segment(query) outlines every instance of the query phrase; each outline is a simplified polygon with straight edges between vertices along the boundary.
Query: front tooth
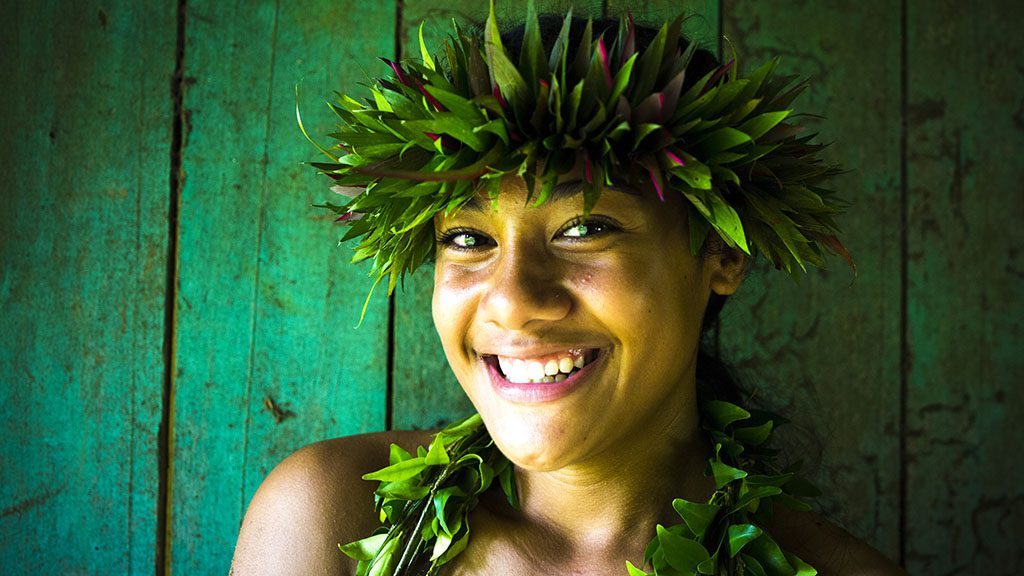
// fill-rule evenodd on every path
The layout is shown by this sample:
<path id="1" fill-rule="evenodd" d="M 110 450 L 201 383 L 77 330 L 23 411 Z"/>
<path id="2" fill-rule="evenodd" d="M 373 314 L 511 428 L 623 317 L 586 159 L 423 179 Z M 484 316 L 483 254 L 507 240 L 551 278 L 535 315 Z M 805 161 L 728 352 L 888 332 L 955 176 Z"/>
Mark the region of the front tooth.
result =
<path id="1" fill-rule="evenodd" d="M 538 381 L 542 379 L 545 375 L 545 367 L 539 362 L 535 361 L 527 362 L 527 375 L 530 379 Z"/>
<path id="2" fill-rule="evenodd" d="M 563 373 L 558 373 L 554 378 L 554 382 L 559 382 L 563 381 L 568 377 L 567 374 Z"/>
<path id="3" fill-rule="evenodd" d="M 574 366 L 573 360 L 568 357 L 564 357 L 559 360 L 558 366 L 558 370 L 562 373 L 568 374 L 573 370 Z"/>
<path id="4" fill-rule="evenodd" d="M 553 376 L 544 376 L 541 380 L 542 383 L 551 383 L 555 381 Z"/>
<path id="5" fill-rule="evenodd" d="M 509 372 L 505 375 L 510 382 L 521 383 L 526 382 L 527 380 L 524 363 L 520 360 L 516 359 L 509 362 L 510 368 Z"/>
<path id="6" fill-rule="evenodd" d="M 499 367 L 501 371 L 505 376 L 511 380 L 511 377 L 513 373 L 514 363 L 513 359 L 507 359 L 498 355 L 498 361 Z"/>
<path id="7" fill-rule="evenodd" d="M 559 372 L 559 362 L 553 359 L 548 361 L 545 365 L 544 369 L 545 375 L 549 376 L 553 376 Z"/>
<path id="8" fill-rule="evenodd" d="M 581 369 L 583 368 L 585 364 L 585 360 L 582 354 L 579 356 L 575 357 L 573 363 L 575 368 Z"/>
<path id="9" fill-rule="evenodd" d="M 524 361 L 520 359 L 515 359 L 512 363 L 512 368 L 513 372 L 516 376 L 516 382 L 523 383 L 521 382 L 526 382 L 528 378 L 527 374 L 526 365 Z"/>

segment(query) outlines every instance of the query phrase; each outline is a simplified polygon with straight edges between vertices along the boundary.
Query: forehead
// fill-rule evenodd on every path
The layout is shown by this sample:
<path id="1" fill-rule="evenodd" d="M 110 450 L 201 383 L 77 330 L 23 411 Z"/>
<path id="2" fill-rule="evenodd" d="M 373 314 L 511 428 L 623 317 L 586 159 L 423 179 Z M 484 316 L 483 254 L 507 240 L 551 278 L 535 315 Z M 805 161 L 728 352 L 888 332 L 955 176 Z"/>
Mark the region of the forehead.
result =
<path id="1" fill-rule="evenodd" d="M 582 204 L 583 197 L 581 181 L 569 181 L 554 185 L 546 201 L 554 203 L 576 200 Z M 494 204 L 493 200 L 482 193 L 472 197 L 461 209 L 465 211 L 476 212 L 487 212 L 491 210 Z M 506 179 L 499 193 L 501 195 L 510 195 L 520 197 L 525 201 L 526 197 L 526 185 L 516 186 Z M 602 197 L 609 192 L 617 192 L 635 194 L 640 194 L 634 191 L 620 188 L 605 188 L 601 193 Z M 534 191 L 534 198 L 540 191 L 539 184 Z"/>
<path id="2" fill-rule="evenodd" d="M 475 214 L 484 215 L 503 212 L 508 213 L 511 208 L 532 209 L 548 207 L 569 208 L 582 212 L 583 206 L 583 182 L 579 180 L 572 180 L 559 183 L 553 187 L 544 203 L 539 205 L 533 204 L 540 192 L 540 184 L 535 187 L 531 202 L 527 202 L 527 188 L 522 179 L 517 177 L 506 177 L 503 181 L 497 199 L 490 198 L 483 191 L 469 200 L 456 212 L 447 217 L 453 217 L 460 213 L 470 215 Z M 624 186 L 603 187 L 598 198 L 597 208 L 609 208 L 617 204 L 620 208 L 635 207 L 639 204 L 647 202 L 646 194 L 636 189 Z M 445 214 L 439 214 L 443 219 Z"/>
<path id="3" fill-rule="evenodd" d="M 539 187 L 535 188 L 533 201 L 527 203 L 527 190 L 522 178 L 510 176 L 503 179 L 497 198 L 492 200 L 484 191 L 470 200 L 460 209 L 450 214 L 439 212 L 434 219 L 435 228 L 440 230 L 461 226 L 490 230 L 493 225 L 520 227 L 525 224 L 546 227 L 563 225 L 571 219 L 583 216 L 584 209 L 583 184 L 580 180 L 571 180 L 557 184 L 543 204 L 535 205 Z M 686 201 L 678 191 L 666 194 L 664 200 L 660 199 L 653 190 L 639 190 L 625 185 L 603 188 L 596 203 L 589 213 L 592 217 L 609 217 L 619 226 L 627 230 L 667 233 L 679 228 L 688 229 Z"/>

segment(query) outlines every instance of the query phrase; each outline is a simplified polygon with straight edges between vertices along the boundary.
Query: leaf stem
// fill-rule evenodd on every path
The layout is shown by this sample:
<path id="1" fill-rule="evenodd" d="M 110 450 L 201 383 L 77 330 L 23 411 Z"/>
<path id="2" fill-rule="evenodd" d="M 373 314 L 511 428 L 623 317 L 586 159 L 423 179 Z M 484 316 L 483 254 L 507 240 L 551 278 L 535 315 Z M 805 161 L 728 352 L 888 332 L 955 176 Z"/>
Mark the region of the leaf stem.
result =
<path id="1" fill-rule="evenodd" d="M 415 554 L 410 554 L 410 551 L 419 548 L 419 544 L 423 542 L 422 538 L 416 539 L 420 532 L 433 498 L 440 486 L 441 482 L 447 478 L 451 463 L 442 471 L 438 478 L 433 484 L 427 498 L 423 500 L 424 504 L 421 510 L 414 528 L 410 535 L 411 540 L 406 545 L 393 574 L 399 576 L 402 570 Z M 414 546 L 410 545 L 414 540 L 417 544 Z"/>
<path id="2" fill-rule="evenodd" d="M 418 538 L 434 497 L 442 484 L 449 476 L 458 462 L 458 458 L 453 458 L 442 470 L 437 479 L 432 485 L 428 496 L 423 500 L 424 504 L 421 510 L 413 531 L 408 535 L 411 539 L 405 546 L 393 573 L 394 576 L 400 576 L 401 572 L 415 557 L 419 552 L 421 547 L 425 542 L 422 538 Z M 480 437 L 484 435 L 480 431 L 462 438 L 455 442 L 451 452 L 457 454 L 462 446 L 467 443 L 471 444 Z M 409 545 L 416 540 L 416 545 Z"/>

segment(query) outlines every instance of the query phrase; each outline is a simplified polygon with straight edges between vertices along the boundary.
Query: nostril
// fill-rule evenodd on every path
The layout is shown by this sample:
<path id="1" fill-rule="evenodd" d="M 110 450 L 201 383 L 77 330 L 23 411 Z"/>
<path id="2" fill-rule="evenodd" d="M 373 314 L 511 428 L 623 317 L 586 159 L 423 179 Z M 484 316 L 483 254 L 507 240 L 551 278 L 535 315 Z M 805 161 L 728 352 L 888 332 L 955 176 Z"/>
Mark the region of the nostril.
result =
<path id="1" fill-rule="evenodd" d="M 564 319 L 569 313 L 572 307 L 572 299 L 558 283 L 545 278 L 529 277 L 513 273 L 502 275 L 494 280 L 483 300 L 483 305 L 486 311 L 486 319 L 510 329 L 520 329 L 535 320 L 547 321 Z"/>

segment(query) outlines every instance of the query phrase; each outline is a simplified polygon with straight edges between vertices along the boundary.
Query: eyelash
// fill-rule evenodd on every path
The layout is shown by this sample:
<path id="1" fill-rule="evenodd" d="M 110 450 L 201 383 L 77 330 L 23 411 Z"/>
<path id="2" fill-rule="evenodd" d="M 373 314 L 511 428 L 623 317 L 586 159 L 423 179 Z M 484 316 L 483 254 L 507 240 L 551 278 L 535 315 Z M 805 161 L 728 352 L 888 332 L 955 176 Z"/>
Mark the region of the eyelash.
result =
<path id="1" fill-rule="evenodd" d="M 589 218 L 577 217 L 567 225 L 558 233 L 559 237 L 568 239 L 573 242 L 581 242 L 594 237 L 619 230 L 617 226 L 608 220 L 603 218 Z M 565 234 L 572 229 L 582 226 L 597 229 L 592 231 L 588 230 L 587 236 L 566 236 Z"/>
<path id="2" fill-rule="evenodd" d="M 620 230 L 617 226 L 605 218 L 589 218 L 577 217 L 571 221 L 557 233 L 556 239 L 564 239 L 570 242 L 584 242 L 594 237 Z M 450 249 L 460 251 L 471 251 L 493 245 L 494 241 L 481 232 L 468 228 L 455 228 L 438 235 L 435 239 L 436 245 Z M 470 236 L 483 239 L 483 241 L 471 246 L 458 245 L 454 240 L 461 236 Z M 586 236 L 566 236 L 567 231 L 581 226 L 585 226 L 589 229 Z"/>
<path id="3" fill-rule="evenodd" d="M 449 249 L 461 251 L 470 251 L 478 249 L 487 245 L 486 242 L 490 240 L 487 236 L 477 231 L 466 228 L 455 228 L 438 235 L 435 239 L 436 244 Z M 455 239 L 460 236 L 470 236 L 487 239 L 483 243 L 472 246 L 462 246 L 455 243 Z"/>

